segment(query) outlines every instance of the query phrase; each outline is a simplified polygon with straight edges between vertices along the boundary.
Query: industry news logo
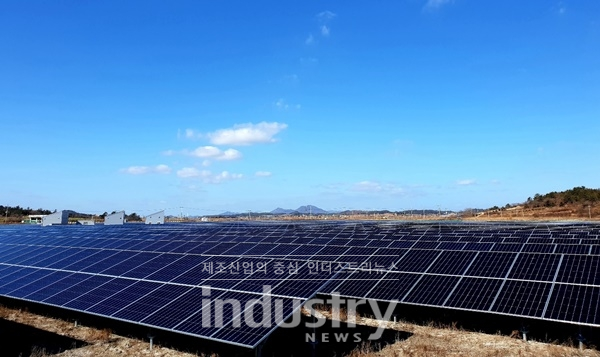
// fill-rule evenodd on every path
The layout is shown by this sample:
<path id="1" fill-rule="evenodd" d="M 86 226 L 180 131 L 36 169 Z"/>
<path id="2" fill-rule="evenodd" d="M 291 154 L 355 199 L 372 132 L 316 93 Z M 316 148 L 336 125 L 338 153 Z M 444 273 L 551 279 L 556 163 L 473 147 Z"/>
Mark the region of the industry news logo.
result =
<path id="1" fill-rule="evenodd" d="M 351 339 L 358 343 L 363 339 L 359 334 L 329 335 L 318 334 L 315 330 L 327 324 L 327 318 L 319 313 L 316 306 L 330 306 L 332 313 L 331 323 L 333 328 L 340 328 L 342 322 L 339 313 L 343 307 L 347 312 L 355 311 L 359 305 L 369 305 L 378 323 L 377 329 L 368 336 L 368 340 L 378 340 L 382 335 L 396 305 L 393 301 L 387 307 L 386 311 L 382 312 L 378 304 L 373 301 L 364 299 L 343 299 L 336 293 L 332 293 L 332 297 L 328 299 L 313 298 L 306 301 L 296 299 L 279 297 L 271 295 L 271 286 L 264 284 L 262 293 L 251 299 L 239 298 L 232 292 L 228 298 L 227 293 L 217 298 L 211 298 L 212 292 L 210 287 L 202 287 L 202 328 L 220 328 L 231 322 L 233 328 L 239 328 L 244 325 L 253 328 L 271 328 L 275 327 L 292 328 L 299 327 L 302 323 L 302 306 L 313 318 L 313 322 L 305 322 L 305 326 L 313 332 L 306 333 L 306 341 L 311 342 L 336 342 L 341 339 L 345 341 Z M 347 327 L 356 327 L 355 315 L 350 313 L 344 322 Z M 249 295 L 239 293 L 245 297 Z"/>

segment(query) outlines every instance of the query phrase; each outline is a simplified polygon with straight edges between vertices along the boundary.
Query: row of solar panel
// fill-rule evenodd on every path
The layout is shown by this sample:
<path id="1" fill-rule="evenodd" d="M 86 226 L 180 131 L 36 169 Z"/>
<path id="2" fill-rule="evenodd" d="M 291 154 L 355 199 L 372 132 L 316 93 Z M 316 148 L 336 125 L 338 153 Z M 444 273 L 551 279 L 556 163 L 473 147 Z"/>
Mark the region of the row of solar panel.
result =
<path id="1" fill-rule="evenodd" d="M 523 239 L 530 238 L 542 243 L 548 242 L 563 243 L 563 239 L 569 240 L 576 239 L 589 239 L 596 242 L 599 238 L 600 231 L 592 229 L 585 235 L 581 233 L 575 234 L 563 231 L 555 232 L 538 232 L 532 229 L 526 231 L 518 230 L 481 230 L 457 231 L 451 232 L 433 229 L 412 231 L 402 230 L 402 227 L 382 233 L 378 229 L 362 232 L 354 230 L 348 232 L 340 231 L 339 227 L 333 226 L 317 227 L 313 229 L 289 229 L 286 225 L 279 228 L 267 226 L 248 228 L 248 226 L 234 227 L 220 226 L 202 227 L 194 226 L 182 228 L 178 227 L 174 230 L 162 229 L 149 230 L 134 226 L 135 230 L 129 229 L 107 229 L 103 227 L 95 228 L 85 227 L 86 231 L 75 229 L 65 230 L 63 226 L 61 233 L 78 235 L 90 237 L 100 237 L 107 232 L 119 235 L 124 238 L 132 238 L 144 236 L 150 239 L 164 237 L 165 235 L 178 236 L 185 239 L 210 239 L 214 240 L 241 239 L 246 237 L 270 239 L 281 238 L 288 238 L 292 235 L 296 235 L 300 238 L 304 237 L 334 239 L 374 239 L 378 240 L 385 239 L 396 240 L 400 239 L 415 240 L 438 240 L 442 237 L 454 241 L 476 237 L 488 239 L 506 238 Z M 57 235 L 53 231 L 52 236 Z"/>
<path id="2" fill-rule="evenodd" d="M 77 252 L 67 251 L 58 253 L 52 252 L 48 255 L 35 251 L 36 257 L 11 265 L 11 259 L 1 259 L 0 267 L 9 268 L 0 274 L 13 274 L 17 278 L 30 269 L 45 271 L 77 272 L 134 279 L 142 279 L 155 282 L 167 282 L 192 286 L 208 286 L 224 289 L 231 289 L 249 292 L 262 292 L 262 285 L 272 285 L 272 294 L 277 295 L 304 298 L 313 293 L 317 287 L 326 283 L 328 279 L 339 271 L 334 269 L 315 269 L 306 262 L 275 262 L 269 259 L 166 254 L 99 251 L 91 255 L 84 251 Z"/>
<path id="3" fill-rule="evenodd" d="M 54 237 L 50 234 L 38 235 L 31 231 L 18 234 L 13 234 L 2 241 L 9 243 L 27 242 L 31 244 L 45 244 L 49 240 L 65 246 L 73 246 L 75 241 L 78 246 L 94 247 L 103 244 L 112 247 L 119 244 L 124 240 L 129 241 L 175 242 L 179 241 L 186 242 L 212 242 L 235 243 L 245 242 L 306 244 L 352 246 L 365 246 L 392 247 L 396 244 L 408 245 L 413 244 L 458 243 L 481 243 L 512 244 L 516 243 L 537 244 L 569 244 L 600 245 L 600 239 L 568 239 L 524 237 L 485 237 L 476 235 L 457 237 L 432 236 L 410 237 L 388 237 L 384 239 L 364 238 L 333 238 L 302 236 L 295 234 L 283 236 L 221 236 L 217 237 L 213 236 L 206 237 L 200 236 L 190 237 L 186 234 L 165 236 L 152 235 L 141 232 L 124 237 L 115 232 L 107 233 L 103 235 L 82 237 L 78 235 Z M 107 240 L 111 242 L 97 242 Z"/>
<path id="4" fill-rule="evenodd" d="M 356 270 L 346 281 L 333 283 L 322 289 L 321 293 L 330 294 L 334 292 L 347 297 L 365 298 L 383 301 L 398 301 L 404 303 L 480 311 L 532 317 L 594 325 L 600 325 L 600 286 L 573 285 L 569 284 L 529 281 L 417 274 L 388 272 L 384 277 L 378 280 L 372 280 L 372 272 Z"/>
<path id="5" fill-rule="evenodd" d="M 9 245 L 0 250 L 0 263 L 73 271 L 80 271 L 118 276 L 128 273 L 130 277 L 157 280 L 153 275 L 164 269 L 180 274 L 185 272 L 198 277 L 193 286 L 208 278 L 193 269 L 203 266 L 203 262 L 211 262 L 215 265 L 227 266 L 232 263 L 257 262 L 265 261 L 271 265 L 294 262 L 304 264 L 308 261 L 321 262 L 321 270 L 324 262 L 332 266 L 329 270 L 339 270 L 345 267 L 377 270 L 473 276 L 478 277 L 492 277 L 553 282 L 556 273 L 560 282 L 600 285 L 600 255 L 577 255 L 487 252 L 407 249 L 381 249 L 330 247 L 277 245 L 273 248 L 266 245 L 254 245 L 255 259 L 248 253 L 225 255 L 167 253 L 37 246 Z M 265 248 L 261 252 L 258 248 Z"/>
<path id="6" fill-rule="evenodd" d="M 574 254 L 600 254 L 600 242 L 596 244 L 567 244 L 520 242 L 509 241 L 497 242 L 484 242 L 482 238 L 477 242 L 416 241 L 362 240 L 349 239 L 345 240 L 329 240 L 321 238 L 280 238 L 275 243 L 262 239 L 259 243 L 270 244 L 289 244 L 297 246 L 311 245 L 322 246 L 357 247 L 386 248 L 411 248 L 457 250 L 527 252 L 559 253 Z M 222 254 L 230 249 L 236 252 L 227 254 L 245 254 L 249 250 L 255 247 L 257 242 L 237 241 L 226 242 L 218 241 L 187 241 L 181 237 L 169 240 L 138 239 L 90 238 L 85 239 L 72 237 L 55 238 L 51 237 L 37 237 L 32 232 L 28 235 L 15 235 L 0 240 L 6 244 L 48 245 L 53 246 L 101 248 L 167 252 L 182 252 L 216 254 Z"/>
<path id="7" fill-rule="evenodd" d="M 307 227 L 283 225 L 283 233 L 271 226 L 214 225 L 186 230 L 159 228 L 120 227 L 113 230 L 104 228 L 97 230 L 51 228 L 47 230 L 30 230 L 47 236 L 50 240 L 44 247 L 21 240 L 18 244 L 4 244 L 0 250 L 0 267 L 0 294 L 64 307 L 191 334 L 251 346 L 268 334 L 270 329 L 231 328 L 233 316 L 226 316 L 225 328 L 206 330 L 199 322 L 199 313 L 191 323 L 189 315 L 178 316 L 176 311 L 188 301 L 175 298 L 176 304 L 167 304 L 182 289 L 200 294 L 199 284 L 235 290 L 221 293 L 226 294 L 241 294 L 241 301 L 259 291 L 266 284 L 273 285 L 273 293 L 288 297 L 306 298 L 318 291 L 330 278 L 351 275 L 335 272 L 360 258 L 365 263 L 379 262 L 392 263 L 386 275 L 376 271 L 361 271 L 357 274 L 370 274 L 365 286 L 357 276 L 343 280 L 341 288 L 350 296 L 363 297 L 382 291 L 397 295 L 402 283 L 408 289 L 403 296 L 390 298 L 410 303 L 447 307 L 454 295 L 459 301 L 462 281 L 484 281 L 488 284 L 500 284 L 497 291 L 490 287 L 489 295 L 496 293 L 487 308 L 497 312 L 536 317 L 597 324 L 598 256 L 436 250 L 285 244 L 254 244 L 224 243 L 219 240 L 241 233 L 247 237 L 254 235 L 287 234 Z M 70 238 L 83 241 L 119 241 L 139 251 L 59 247 L 52 241 Z M 186 253 L 190 248 L 222 255 L 166 254 L 138 250 L 142 247 L 163 248 L 179 250 L 185 245 Z M 247 263 L 272 265 L 274 269 L 258 270 L 242 277 L 240 271 L 231 271 L 228 264 L 239 263 L 244 267 L 244 259 Z M 548 303 L 550 296 L 568 306 L 570 301 L 581 306 L 560 310 L 560 305 Z M 295 270 L 291 258 L 309 256 L 321 263 L 299 261 Z M 173 312 L 157 314 L 155 306 L 161 307 L 172 306 Z M 92 278 L 109 280 L 86 286 L 85 282 Z M 87 240 L 89 232 L 104 232 L 102 236 Z M 16 230 L 12 237 L 0 237 L 3 243 L 24 231 Z M 285 260 L 284 264 L 264 255 L 272 254 Z M 263 258 L 239 257 L 253 252 Z M 102 239 L 109 234 L 128 239 Z M 327 226 L 331 235 L 341 226 Z M 225 272 L 214 273 L 220 262 Z M 503 287 L 521 292 L 514 295 Z M 577 321 L 575 309 L 582 311 Z M 202 243 L 206 236 L 214 241 Z M 81 290 L 71 290 L 70 286 L 78 286 Z M 138 239 L 143 232 L 148 239 Z M 161 301 L 163 293 L 170 297 Z M 280 273 L 274 270 L 278 262 Z M 568 290 L 577 292 L 568 296 Z"/>
<path id="8" fill-rule="evenodd" d="M 262 322 L 262 310 L 251 305 L 254 301 L 260 305 L 263 295 L 212 289 L 208 295 L 201 288 L 186 286 L 58 271 L 23 268 L 5 266 L 0 269 L 0 295 L 32 301 L 88 313 L 212 339 L 235 343 L 247 347 L 253 347 L 264 338 L 265 334 L 276 327 L 278 322 L 284 320 L 300 305 L 299 300 L 294 305 L 294 299 L 278 297 L 266 301 L 274 313 L 270 315 L 270 321 L 264 321 L 264 325 L 253 326 L 247 323 L 235 324 L 247 315 L 252 317 L 252 322 Z M 235 308 L 230 301 L 234 301 L 240 306 Z M 218 301 L 229 302 L 219 305 Z M 315 288 L 307 286 L 307 290 Z"/>

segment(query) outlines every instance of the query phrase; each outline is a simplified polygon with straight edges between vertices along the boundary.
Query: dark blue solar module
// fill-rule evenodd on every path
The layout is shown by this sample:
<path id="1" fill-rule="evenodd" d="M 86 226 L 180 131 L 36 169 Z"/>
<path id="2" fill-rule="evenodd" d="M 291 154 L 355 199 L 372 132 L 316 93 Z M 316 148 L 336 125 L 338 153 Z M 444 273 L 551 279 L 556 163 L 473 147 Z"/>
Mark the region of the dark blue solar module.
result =
<path id="1" fill-rule="evenodd" d="M 464 277 L 459 282 L 447 301 L 444 306 L 466 309 L 472 310 L 487 311 L 494 300 L 503 281 L 499 279 L 491 279 Z"/>
<path id="2" fill-rule="evenodd" d="M 512 315 L 599 326 L 600 252 L 600 226 L 589 224 L 530 225 L 526 224 L 473 224 L 451 223 L 432 224 L 353 222 L 299 223 L 235 223 L 151 226 L 140 225 L 77 227 L 0 226 L 0 295 L 46 304 L 247 347 L 254 347 L 268 336 L 278 323 L 274 317 L 265 327 L 236 326 L 237 319 L 244 313 L 258 321 L 262 315 L 261 308 L 247 309 L 236 314 L 225 305 L 222 324 L 202 327 L 202 311 L 215 308 L 214 302 L 222 297 L 247 302 L 262 298 L 265 285 L 270 287 L 270 296 L 282 299 L 281 316 L 286 319 L 297 307 L 293 301 L 303 302 L 317 293 L 338 293 L 342 296 Z M 202 287 L 210 287 L 211 295 L 207 299 L 202 293 Z"/>
<path id="3" fill-rule="evenodd" d="M 375 287 L 370 291 L 366 297 L 371 299 L 387 301 L 401 301 L 403 298 L 410 290 L 421 276 L 420 274 L 413 274 L 389 272 L 380 279 Z"/>
<path id="4" fill-rule="evenodd" d="M 467 270 L 466 275 L 481 277 L 491 277 L 504 278 L 510 270 L 517 255 L 516 253 L 485 252 L 480 252 Z"/>
<path id="5" fill-rule="evenodd" d="M 559 282 L 588 285 L 593 285 L 600 286 L 600 256 L 588 256 L 566 255 L 563 258 L 561 265 L 559 269 L 556 281 Z"/>
<path id="6" fill-rule="evenodd" d="M 368 294 L 383 276 L 385 273 L 376 271 L 362 270 L 354 270 L 350 271 L 346 271 L 339 279 L 345 279 L 336 283 L 334 282 L 329 286 L 327 288 L 331 294 L 334 292 L 342 296 L 357 297 L 361 298 L 368 295 Z"/>
<path id="7" fill-rule="evenodd" d="M 543 317 L 544 308 L 551 288 L 551 283 L 525 281 L 507 280 L 501 289 L 500 292 L 490 310 L 518 316 Z"/>
<path id="8" fill-rule="evenodd" d="M 558 265 L 561 259 L 560 255 L 537 254 L 533 253 L 521 253 L 517 258 L 508 276 L 509 279 L 517 279 L 541 281 L 546 281 L 551 282 L 556 274 Z"/>
<path id="9" fill-rule="evenodd" d="M 600 286 L 594 286 L 573 285 L 561 284 L 556 284 L 552 292 L 544 317 L 551 319 L 562 321 L 584 322 L 589 324 L 600 325 Z"/>
<path id="10" fill-rule="evenodd" d="M 476 252 L 464 251 L 443 251 L 439 256 L 435 263 L 427 271 L 428 273 L 437 274 L 463 275 L 477 254 Z"/>
<path id="11" fill-rule="evenodd" d="M 405 302 L 419 304 L 442 306 L 444 303 L 447 297 L 459 280 L 460 278 L 455 276 L 433 275 L 423 275 L 422 277 L 403 300 Z"/>

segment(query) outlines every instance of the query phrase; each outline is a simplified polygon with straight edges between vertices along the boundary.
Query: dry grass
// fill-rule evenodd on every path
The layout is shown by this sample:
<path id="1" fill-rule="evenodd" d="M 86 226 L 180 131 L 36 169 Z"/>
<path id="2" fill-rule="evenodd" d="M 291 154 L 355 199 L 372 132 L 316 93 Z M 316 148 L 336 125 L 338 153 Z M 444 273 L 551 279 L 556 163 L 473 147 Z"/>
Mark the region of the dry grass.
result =
<path id="1" fill-rule="evenodd" d="M 579 350 L 571 339 L 562 344 L 532 341 L 524 342 L 519 331 L 515 330 L 508 336 L 499 333 L 495 335 L 466 331 L 458 327 L 456 323 L 445 325 L 432 321 L 424 325 L 418 325 L 402 321 L 396 322 L 384 322 L 385 328 L 412 333 L 410 337 L 404 340 L 399 340 L 380 349 L 379 346 L 366 343 L 359 346 L 344 356 L 349 357 L 402 357 L 406 356 L 417 357 L 459 356 L 476 357 L 502 357 L 506 356 L 531 357 L 545 356 L 550 357 L 568 356 L 591 357 L 600 357 L 600 352 L 594 349 L 587 348 L 583 350 Z M 358 324 L 377 327 L 381 321 L 359 316 L 355 319 Z M 332 318 L 331 308 L 327 306 L 317 311 L 328 318 Z"/>
<path id="2" fill-rule="evenodd" d="M 9 309 L 3 306 L 0 306 L 0 318 L 3 319 L 8 319 L 12 311 L 12 310 Z"/>
<path id="3" fill-rule="evenodd" d="M 458 328 L 456 324 L 442 325 L 433 321 L 425 325 L 418 325 L 400 321 L 398 322 L 384 322 L 385 328 L 412 333 L 409 338 L 397 341 L 382 348 L 368 343 L 362 344 L 345 356 L 351 357 L 452 356 L 493 357 L 510 356 L 529 357 L 540 356 L 557 357 L 561 356 L 600 357 L 600 352 L 594 349 L 578 350 L 572 340 L 562 344 L 531 341 L 527 342 L 522 341 L 520 333 L 516 330 L 509 336 L 498 334 L 494 335 L 465 331 Z M 214 357 L 218 356 L 182 352 L 156 345 L 150 352 L 148 342 L 116 335 L 108 329 L 101 330 L 83 326 L 76 326 L 70 322 L 37 315 L 24 311 L 12 309 L 0 306 L 0 317 L 16 322 L 25 324 L 51 332 L 85 341 L 88 345 L 63 352 L 55 356 L 62 357 L 90 357 L 94 356 L 111 357 L 149 356 L 168 357 L 191 357 L 195 356 Z M 383 322 L 356 315 L 356 324 L 376 327 Z M 317 311 L 323 316 L 331 319 L 333 310 L 327 306 L 323 306 Z M 35 348 L 32 352 L 31 357 L 48 357 L 44 349 Z M 347 311 L 339 310 L 340 319 L 348 321 L 349 315 Z"/>
<path id="4" fill-rule="evenodd" d="M 168 348 L 155 344 L 153 350 L 149 351 L 149 342 L 117 335 L 109 329 L 98 329 L 81 325 L 77 326 L 72 322 L 51 318 L 30 313 L 24 310 L 11 309 L 0 305 L 0 318 L 27 325 L 50 332 L 84 341 L 89 345 L 68 350 L 52 356 L 63 357 L 124 357 L 143 356 L 166 357 L 219 357 L 214 354 L 208 355 L 197 353 L 187 353 Z M 31 357 L 47 357 L 48 355 L 44 349 L 33 347 Z"/>
<path id="5" fill-rule="evenodd" d="M 33 347 L 31 352 L 30 357 L 45 357 L 49 356 L 46 352 L 44 348 L 41 348 L 36 346 L 34 347 Z"/>
<path id="6" fill-rule="evenodd" d="M 100 342 L 108 342 L 111 340 L 112 332 L 110 329 L 104 328 L 106 329 L 89 329 L 88 332 L 86 341 L 87 340 L 88 340 Z"/>

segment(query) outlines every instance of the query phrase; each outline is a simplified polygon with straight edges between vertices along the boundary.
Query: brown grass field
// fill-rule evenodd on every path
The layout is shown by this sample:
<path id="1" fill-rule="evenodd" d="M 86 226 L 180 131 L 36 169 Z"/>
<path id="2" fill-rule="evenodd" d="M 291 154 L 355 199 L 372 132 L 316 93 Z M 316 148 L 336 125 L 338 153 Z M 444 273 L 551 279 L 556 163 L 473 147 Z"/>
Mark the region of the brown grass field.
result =
<path id="1" fill-rule="evenodd" d="M 544 343 L 533 341 L 524 342 L 516 331 L 510 336 L 494 335 L 465 331 L 452 326 L 437 326 L 433 324 L 424 326 L 401 322 L 384 322 L 387 328 L 412 333 L 410 337 L 404 340 L 400 340 L 379 350 L 369 345 L 361 345 L 345 356 L 350 357 L 448 356 L 470 356 L 474 357 L 487 356 L 537 356 L 575 356 L 600 357 L 600 352 L 595 349 L 586 347 L 582 351 L 575 347 L 573 343 L 560 344 L 554 343 Z M 73 323 L 20 310 L 0 307 L 0 318 L 35 327 L 40 329 L 87 342 L 87 346 L 71 349 L 55 355 L 61 357 L 89 357 L 93 356 L 114 357 L 152 356 L 167 357 L 190 357 L 207 355 L 183 352 L 157 345 L 150 351 L 148 342 L 114 334 L 110 330 L 74 325 Z M 377 320 L 355 316 L 356 323 L 371 326 L 379 326 Z M 34 348 L 31 357 L 45 357 L 50 356 L 43 350 Z M 322 310 L 321 313 L 331 319 L 331 311 Z M 341 312 L 341 319 L 347 321 L 347 313 Z"/>

